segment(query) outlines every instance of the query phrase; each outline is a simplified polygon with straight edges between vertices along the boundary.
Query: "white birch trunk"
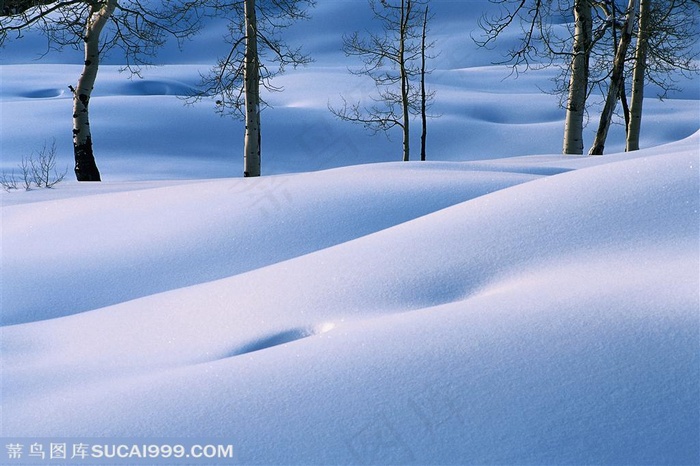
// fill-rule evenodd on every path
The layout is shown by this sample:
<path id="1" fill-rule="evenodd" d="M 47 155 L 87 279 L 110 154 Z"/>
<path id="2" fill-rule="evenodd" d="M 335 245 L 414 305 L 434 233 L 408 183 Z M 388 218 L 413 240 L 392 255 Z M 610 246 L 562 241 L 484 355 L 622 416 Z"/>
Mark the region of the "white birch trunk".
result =
<path id="1" fill-rule="evenodd" d="M 244 145 L 244 176 L 249 177 L 261 176 L 261 153 L 260 114 L 259 71 L 259 63 L 257 45 L 257 25 L 255 5 L 255 0 L 245 0 L 246 44 L 244 74 L 244 94 L 246 118 Z"/>
<path id="2" fill-rule="evenodd" d="M 640 19 L 638 27 L 638 34 L 635 53 L 635 64 L 633 72 L 632 93 L 629 114 L 629 121 L 626 144 L 626 151 L 633 151 L 639 149 L 639 141 L 641 125 L 643 102 L 649 32 L 649 27 L 651 0 L 640 0 Z"/>
<path id="3" fill-rule="evenodd" d="M 576 0 L 574 7 L 575 21 L 574 39 L 568 100 L 566 110 L 563 150 L 563 154 L 583 154 L 583 131 L 589 71 L 589 56 L 592 37 L 592 19 L 591 6 L 588 0 Z"/>
<path id="4" fill-rule="evenodd" d="M 637 0 L 629 0 L 627 16 L 623 33 L 614 59 L 613 68 L 605 104 L 602 112 L 598 129 L 592 146 L 589 155 L 602 155 L 610 126 L 613 112 L 614 112 L 624 80 L 624 68 L 626 55 L 631 39 L 636 12 Z"/>
<path id="5" fill-rule="evenodd" d="M 84 42 L 85 54 L 84 67 L 76 87 L 73 91 L 73 139 L 75 162 L 75 172 L 78 181 L 100 181 L 101 177 L 96 165 L 93 152 L 89 118 L 89 104 L 91 95 L 97 75 L 99 64 L 100 33 L 117 6 L 117 0 L 110 0 L 101 5 L 92 5 L 86 22 Z"/>

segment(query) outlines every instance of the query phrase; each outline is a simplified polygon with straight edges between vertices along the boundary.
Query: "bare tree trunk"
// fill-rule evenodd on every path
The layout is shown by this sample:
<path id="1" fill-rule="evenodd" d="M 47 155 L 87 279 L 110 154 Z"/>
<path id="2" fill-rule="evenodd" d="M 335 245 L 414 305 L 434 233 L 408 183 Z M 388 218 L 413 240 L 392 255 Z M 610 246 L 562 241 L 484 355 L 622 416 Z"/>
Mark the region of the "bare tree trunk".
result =
<path id="1" fill-rule="evenodd" d="M 73 90 L 73 139 L 75 163 L 75 173 L 78 181 L 100 181 L 101 177 L 95 162 L 89 120 L 89 104 L 91 95 L 97 75 L 99 64 L 100 42 L 100 33 L 117 6 L 117 0 L 110 0 L 103 4 L 92 5 L 86 23 L 84 42 L 85 56 L 84 68 L 76 86 Z"/>
<path id="2" fill-rule="evenodd" d="M 590 0 L 576 0 L 574 5 L 575 21 L 573 52 L 568 100 L 566 110 L 563 150 L 563 154 L 583 154 L 583 130 L 588 83 L 589 69 L 589 57 L 592 40 L 592 14 Z"/>
<path id="3" fill-rule="evenodd" d="M 625 133 L 629 132 L 629 118 L 630 120 L 629 107 L 628 102 L 626 94 L 626 88 L 624 78 L 620 83 L 619 93 L 619 98 L 621 103 L 625 120 Z M 614 55 L 617 52 L 619 44 L 615 27 L 612 28 L 613 40 L 613 51 Z M 612 7 L 612 23 L 616 25 L 616 9 Z"/>
<path id="4" fill-rule="evenodd" d="M 626 136 L 629 132 L 630 124 L 630 109 L 626 93 L 626 86 L 624 80 L 623 80 L 620 87 L 619 92 L 619 97 L 623 111 L 623 115 L 625 119 L 625 128 Z"/>
<path id="5" fill-rule="evenodd" d="M 409 161 L 410 155 L 410 128 L 409 121 L 410 115 L 409 76 L 406 68 L 405 55 L 405 50 L 407 38 L 409 18 L 411 7 L 411 0 L 402 0 L 401 5 L 401 17 L 400 36 L 399 55 L 398 60 L 400 68 L 401 88 L 402 110 L 403 148 L 403 161 Z"/>
<path id="6" fill-rule="evenodd" d="M 421 143 L 421 161 L 426 161 L 426 156 L 427 123 L 427 97 L 425 80 L 426 72 L 426 48 L 427 26 L 429 10 L 429 6 L 426 5 L 424 14 L 423 23 L 421 45 L 421 120 L 422 124 Z"/>
<path id="7" fill-rule="evenodd" d="M 632 93 L 629 114 L 630 116 L 627 134 L 626 151 L 633 151 L 639 149 L 639 141 L 641 125 L 645 77 L 649 34 L 650 6 L 651 0 L 640 0 L 640 16 L 635 54 L 635 64 L 633 72 Z"/>
<path id="8" fill-rule="evenodd" d="M 600 119 L 599 125 L 593 145 L 588 155 L 603 155 L 604 148 L 612 117 L 624 80 L 624 69 L 626 54 L 631 41 L 633 26 L 636 15 L 637 0 L 629 0 L 627 15 L 622 36 L 618 46 L 613 64 L 613 69 L 605 104 Z"/>
<path id="9" fill-rule="evenodd" d="M 255 0 L 245 0 L 246 43 L 244 77 L 244 92 L 246 119 L 244 146 L 244 177 L 251 177 L 261 176 L 261 144 L 260 121 L 259 64 L 257 45 L 257 24 L 255 6 Z"/>

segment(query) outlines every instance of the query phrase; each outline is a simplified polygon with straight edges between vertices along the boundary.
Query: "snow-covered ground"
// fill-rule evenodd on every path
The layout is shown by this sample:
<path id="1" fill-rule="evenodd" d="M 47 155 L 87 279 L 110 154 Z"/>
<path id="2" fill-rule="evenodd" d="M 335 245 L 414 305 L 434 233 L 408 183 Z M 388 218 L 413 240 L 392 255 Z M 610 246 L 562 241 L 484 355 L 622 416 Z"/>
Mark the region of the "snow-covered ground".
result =
<path id="1" fill-rule="evenodd" d="M 166 66 L 146 70 L 142 81 L 119 74 L 117 57 L 100 71 L 90 111 L 102 184 L 81 184 L 68 180 L 51 189 L 2 193 L 0 438 L 6 439 L 205 439 L 234 445 L 237 464 L 700 464 L 700 180 L 700 98 L 697 78 L 664 102 L 646 99 L 641 152 L 622 154 L 622 127 L 614 126 L 604 158 L 559 156 L 564 116 L 555 97 L 540 93 L 555 71 L 534 72 L 507 79 L 509 69 L 491 65 L 500 52 L 476 49 L 469 37 L 479 13 L 474 3 L 436 1 L 434 29 L 441 53 L 430 81 L 437 92 L 436 112 L 442 115 L 430 123 L 428 162 L 400 162 L 399 134 L 390 140 L 334 120 L 326 108 L 341 93 L 360 96 L 369 88 L 348 73 L 338 33 L 364 27 L 363 2 L 321 1 L 311 22 L 291 32 L 313 52 L 317 63 L 281 77 L 286 92 L 272 95 L 263 119 L 263 178 L 241 179 L 242 124 L 216 116 L 209 101 L 187 108 L 176 96 L 195 83 L 216 44 L 216 34 L 207 35 L 181 53 L 168 49 L 162 56 Z M 70 99 L 66 90 L 79 73 L 75 53 L 51 54 L 48 65 L 30 59 L 42 46 L 30 37 L 1 51 L 1 168 L 7 169 L 55 137 L 61 166 L 70 164 Z M 593 120 L 585 136 L 592 141 Z"/>

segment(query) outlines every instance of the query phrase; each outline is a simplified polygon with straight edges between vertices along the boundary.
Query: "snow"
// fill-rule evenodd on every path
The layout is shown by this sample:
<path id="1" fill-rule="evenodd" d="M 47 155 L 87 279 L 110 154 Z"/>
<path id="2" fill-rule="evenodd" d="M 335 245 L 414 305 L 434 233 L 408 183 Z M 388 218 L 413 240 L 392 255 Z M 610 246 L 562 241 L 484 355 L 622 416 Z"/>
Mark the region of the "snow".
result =
<path id="1" fill-rule="evenodd" d="M 563 115 L 554 97 L 539 92 L 555 71 L 534 72 L 507 79 L 509 69 L 491 64 L 500 52 L 477 50 L 467 39 L 478 13 L 459 2 L 438 1 L 434 28 L 445 48 L 431 77 L 441 117 L 430 122 L 428 162 L 398 162 L 401 144 L 334 120 L 326 108 L 341 92 L 361 96 L 369 88 L 347 72 L 337 33 L 366 21 L 355 1 L 321 2 L 314 20 L 293 30 L 318 55 L 316 63 L 281 77 L 285 92 L 271 95 L 263 119 L 263 178 L 241 179 L 241 123 L 215 116 L 210 101 L 187 107 L 176 97 L 195 84 L 211 49 L 188 46 L 182 55 L 168 48 L 162 56 L 166 66 L 144 70 L 144 80 L 129 80 L 114 57 L 100 72 L 92 105 L 92 126 L 103 184 L 79 184 L 68 179 L 54 188 L 2 193 L 0 438 L 7 439 L 206 439 L 234 444 L 237 464 L 700 464 L 700 179 L 700 101 L 696 78 L 667 100 L 646 99 L 641 151 L 621 154 L 623 129 L 613 127 L 604 157 L 560 156 Z M 49 55 L 49 66 L 22 57 L 20 41 L 2 55 L 2 169 L 14 168 L 19 159 L 55 136 L 61 164 L 70 163 L 70 96 L 65 90 L 79 73 L 71 53 Z M 211 32 L 200 43 L 216 44 Z M 592 121 L 585 138 L 592 141 Z"/>

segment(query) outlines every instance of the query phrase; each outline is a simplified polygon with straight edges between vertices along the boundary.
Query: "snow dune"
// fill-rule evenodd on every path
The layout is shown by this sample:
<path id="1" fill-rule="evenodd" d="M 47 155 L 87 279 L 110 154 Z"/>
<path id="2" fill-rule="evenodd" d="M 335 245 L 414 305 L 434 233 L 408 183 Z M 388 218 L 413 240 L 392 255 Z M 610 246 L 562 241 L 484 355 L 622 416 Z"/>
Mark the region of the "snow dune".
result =
<path id="1" fill-rule="evenodd" d="M 4 207 L 3 242 L 7 267 L 3 307 L 22 311 L 4 317 L 27 323 L 2 327 L 3 391 L 3 435 L 49 436 L 226 437 L 237 443 L 237 460 L 246 463 L 693 463 L 700 453 L 697 400 L 700 395 L 698 363 L 698 133 L 683 142 L 643 151 L 631 158 L 622 154 L 603 158 L 528 157 L 471 164 L 384 164 L 252 180 L 223 180 L 101 194 L 71 193 L 71 198 Z M 78 218 L 95 220 L 83 225 L 85 247 L 99 247 L 100 254 L 76 263 L 68 243 Z M 84 301 L 69 277 L 89 278 L 96 301 Z M 40 238 L 56 238 L 46 273 L 34 262 L 52 248 L 42 249 Z M 57 282 L 31 299 L 25 295 L 50 275 Z M 262 200 L 247 206 L 235 202 L 237 195 Z M 97 237 L 106 223 L 120 232 Z M 85 312 L 34 322 L 72 310 Z"/>
<path id="2" fill-rule="evenodd" d="M 211 181 L 71 198 L 4 207 L 3 265 L 14 272 L 5 279 L 4 301 L 9 311 L 3 312 L 3 324 L 10 324 L 42 319 L 92 309 L 151 294 L 241 273 L 363 236 L 489 192 L 536 178 L 526 173 L 488 172 L 471 173 L 467 169 L 434 163 L 426 165 L 372 165 L 340 169 L 336 172 L 262 178 L 254 180 L 234 179 L 215 182 Z M 82 294 L 75 291 L 83 288 L 92 291 Z"/>
<path id="3" fill-rule="evenodd" d="M 346 73 L 351 63 L 340 53 L 341 33 L 371 28 L 356 0 L 319 1 L 312 20 L 287 31 L 318 60 L 275 81 L 286 92 L 267 96 L 271 107 L 263 112 L 263 173 L 260 179 L 231 178 L 241 172 L 242 125 L 214 114 L 210 101 L 185 108 L 181 100 L 220 51 L 220 25 L 211 25 L 182 53 L 169 46 L 157 59 L 166 66 L 143 70 L 144 80 L 127 80 L 117 56 L 105 58 L 91 104 L 91 122 L 103 184 L 79 184 L 69 179 L 50 190 L 2 192 L 0 288 L 0 437 L 16 439 L 132 439 L 135 443 L 187 438 L 234 445 L 238 464 L 700 464 L 700 180 L 699 94 L 696 80 L 679 80 L 681 90 L 662 103 L 647 94 L 640 152 L 621 154 L 623 126 L 612 126 L 605 157 L 563 157 L 560 153 L 564 113 L 553 96 L 542 94 L 555 70 L 533 71 L 508 80 L 509 68 L 494 65 L 519 31 L 513 29 L 495 49 L 473 48 L 470 36 L 489 2 L 434 0 L 434 33 L 440 52 L 429 84 L 438 92 L 428 138 L 428 162 L 397 163 L 401 144 L 335 120 L 326 109 L 343 95 L 362 98 L 372 87 Z M 49 53 L 40 64 L 32 59 L 45 50 L 43 40 L 29 33 L 21 46 L 8 46 L 0 56 L 1 101 L 0 169 L 8 169 L 55 137 L 60 167 L 71 165 L 69 85 L 78 79 L 80 52 Z M 596 126 L 592 120 L 583 136 L 589 144 Z"/>

